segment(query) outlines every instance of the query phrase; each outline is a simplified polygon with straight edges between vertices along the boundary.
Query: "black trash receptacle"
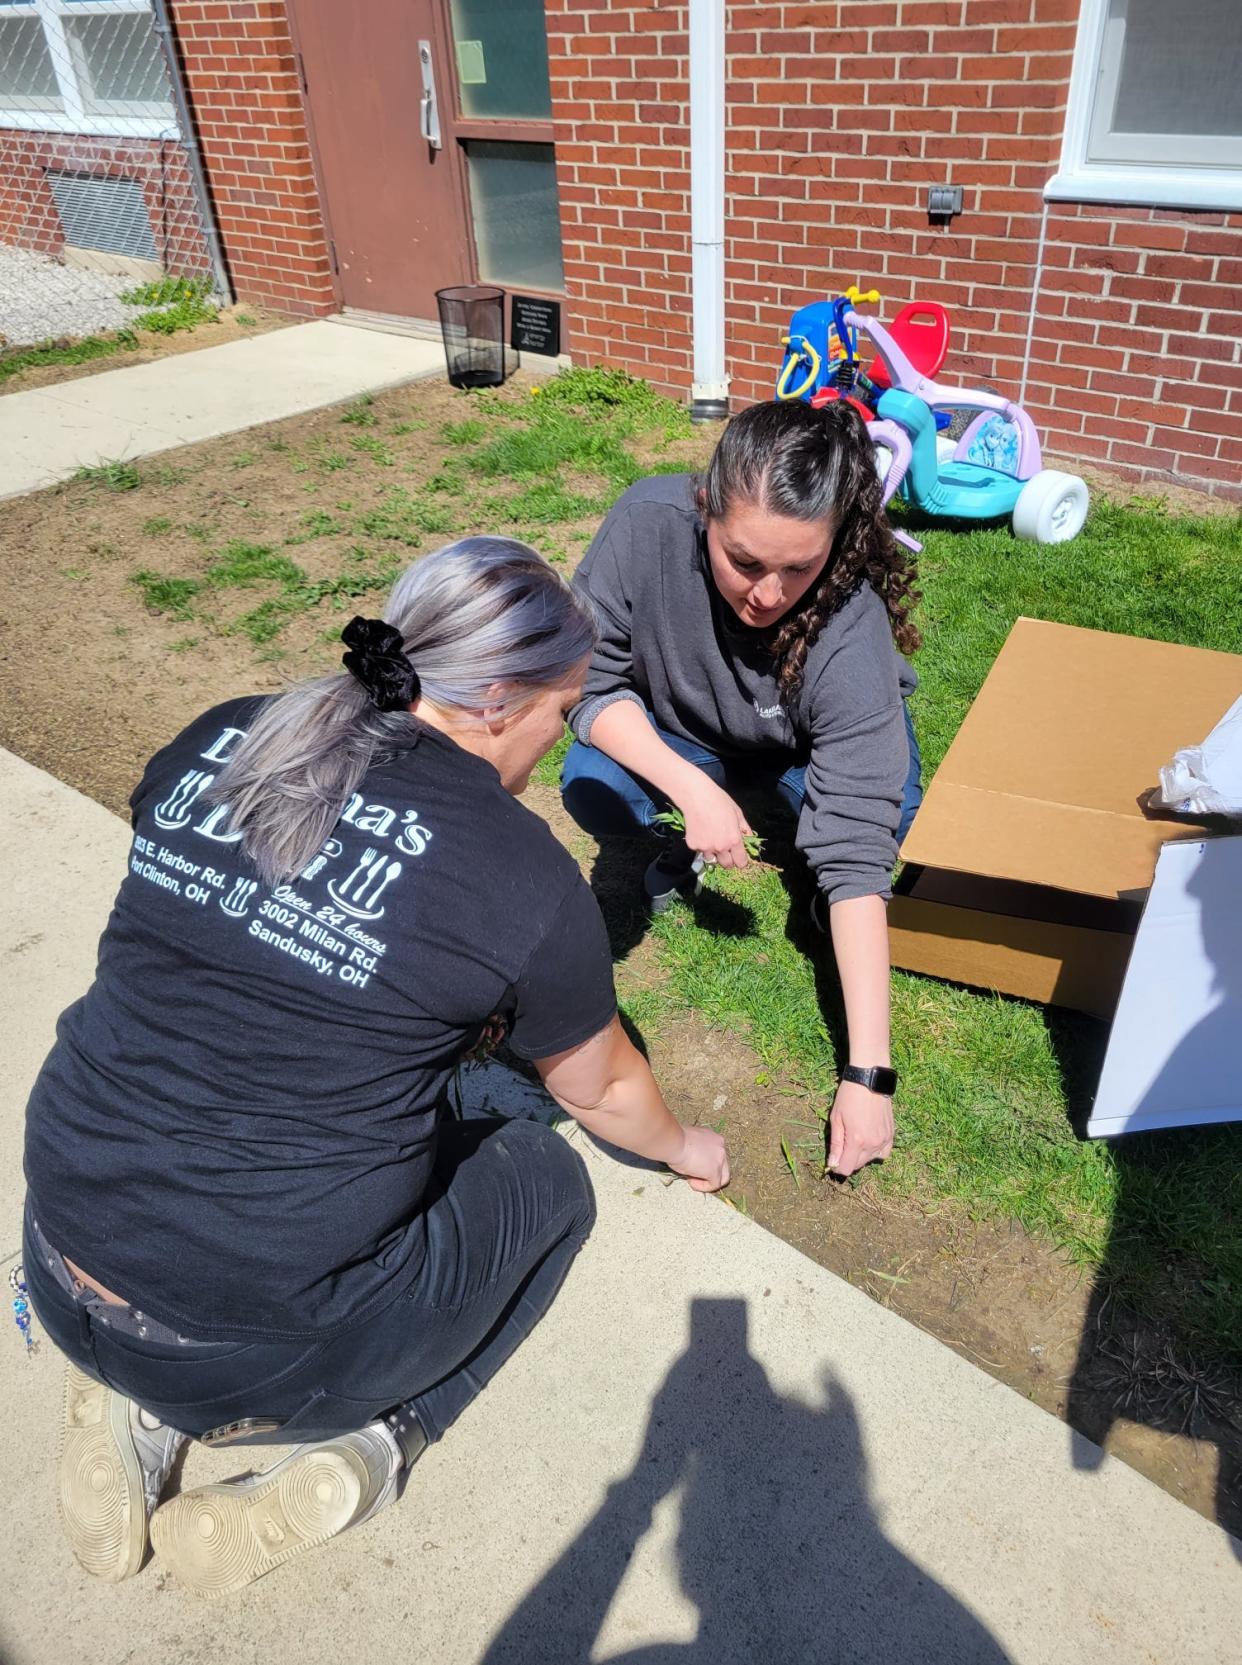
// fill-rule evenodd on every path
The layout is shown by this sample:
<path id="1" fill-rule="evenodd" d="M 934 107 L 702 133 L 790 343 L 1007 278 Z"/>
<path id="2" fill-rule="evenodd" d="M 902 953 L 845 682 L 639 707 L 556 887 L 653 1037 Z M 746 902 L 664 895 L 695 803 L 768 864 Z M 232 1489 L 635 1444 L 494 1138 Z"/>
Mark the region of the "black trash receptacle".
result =
<path id="1" fill-rule="evenodd" d="M 506 376 L 504 337 L 504 290 L 495 286 L 462 285 L 437 290 L 437 298 L 449 381 L 455 387 L 469 389 L 503 384 Z"/>

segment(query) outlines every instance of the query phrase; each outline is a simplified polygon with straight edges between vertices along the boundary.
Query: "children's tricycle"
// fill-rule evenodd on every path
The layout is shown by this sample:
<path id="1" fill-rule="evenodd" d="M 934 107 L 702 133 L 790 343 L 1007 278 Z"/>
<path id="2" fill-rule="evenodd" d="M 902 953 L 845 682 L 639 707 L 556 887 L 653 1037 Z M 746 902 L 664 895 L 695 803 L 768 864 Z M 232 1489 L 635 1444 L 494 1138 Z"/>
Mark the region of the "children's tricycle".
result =
<path id="1" fill-rule="evenodd" d="M 792 316 L 788 334 L 781 338 L 786 351 L 776 389 L 777 400 L 804 400 L 817 408 L 837 397 L 846 398 L 870 421 L 879 394 L 891 384 L 887 368 L 878 356 L 864 369 L 858 357 L 858 331 L 847 324 L 846 315 L 861 302 L 875 302 L 881 298 L 875 289 L 865 293 L 852 286 L 834 300 L 809 303 Z M 916 301 L 902 307 L 886 331 L 914 367 L 925 376 L 933 376 L 943 364 L 951 331 L 948 312 L 940 303 Z M 948 415 L 937 426 L 948 426 Z"/>
<path id="2" fill-rule="evenodd" d="M 942 331 L 921 330 L 911 338 L 919 343 L 918 362 L 903 348 L 910 331 L 890 330 L 855 309 L 856 289 L 832 303 L 820 303 L 825 338 L 823 349 L 804 332 L 799 340 L 790 343 L 777 397 L 804 397 L 813 405 L 835 397 L 848 397 L 870 422 L 886 502 L 899 491 L 911 505 L 930 517 L 976 522 L 1011 517 L 1015 536 L 1043 544 L 1066 542 L 1078 534 L 1086 519 L 1089 499 L 1086 484 L 1076 476 L 1042 467 L 1039 440 L 1027 412 L 1009 400 L 982 390 L 951 387 L 932 380 L 947 347 L 947 317 Z M 815 375 L 798 375 L 789 369 L 790 358 L 805 346 L 814 349 Z M 976 412 L 957 441 L 936 435 L 962 409 Z M 860 333 L 871 341 L 878 357 L 865 372 L 857 360 L 857 344 Z M 804 307 L 794 323 L 813 310 Z"/>

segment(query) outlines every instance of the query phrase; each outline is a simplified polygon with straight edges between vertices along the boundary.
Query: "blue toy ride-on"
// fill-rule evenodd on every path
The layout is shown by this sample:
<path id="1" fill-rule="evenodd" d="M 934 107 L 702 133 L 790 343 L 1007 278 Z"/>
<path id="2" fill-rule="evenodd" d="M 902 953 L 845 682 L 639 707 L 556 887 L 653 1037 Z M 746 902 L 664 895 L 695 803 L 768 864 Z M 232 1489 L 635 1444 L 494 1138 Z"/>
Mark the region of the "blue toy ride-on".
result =
<path id="1" fill-rule="evenodd" d="M 1066 541 L 1081 531 L 1088 507 L 1087 487 L 1078 477 L 1038 467 L 1038 441 L 1034 441 L 1035 466 L 1023 454 L 1021 429 L 1015 438 L 1017 407 L 997 412 L 973 424 L 959 442 L 937 438 L 934 410 L 915 396 L 895 389 L 883 393 L 878 404 L 879 421 L 870 428 L 887 500 L 899 490 L 910 505 L 929 517 L 974 522 L 1011 518 L 1015 536 L 1044 544 Z"/>
<path id="2" fill-rule="evenodd" d="M 911 506 L 929 517 L 976 523 L 1010 518 L 1015 536 L 1042 544 L 1066 542 L 1081 532 L 1090 502 L 1087 487 L 1079 477 L 1043 467 L 1037 431 L 1024 408 L 988 391 L 943 385 L 915 365 L 893 332 L 854 308 L 857 289 L 834 301 L 802 309 L 792 322 L 777 398 L 804 398 L 816 405 L 826 398 L 847 397 L 866 419 L 874 412 L 869 428 L 887 503 L 898 491 Z M 937 433 L 961 410 L 975 413 L 957 439 Z M 873 343 L 878 359 L 864 371 L 856 355 L 860 334 Z M 908 535 L 898 533 L 904 543 L 919 547 Z"/>

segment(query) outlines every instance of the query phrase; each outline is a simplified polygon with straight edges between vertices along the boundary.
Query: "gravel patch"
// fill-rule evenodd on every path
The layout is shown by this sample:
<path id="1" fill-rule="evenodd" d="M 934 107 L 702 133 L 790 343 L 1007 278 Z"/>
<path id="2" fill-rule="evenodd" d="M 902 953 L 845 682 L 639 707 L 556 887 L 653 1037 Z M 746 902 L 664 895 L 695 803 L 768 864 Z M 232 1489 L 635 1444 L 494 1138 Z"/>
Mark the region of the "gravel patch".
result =
<path id="1" fill-rule="evenodd" d="M 63 337 L 74 339 L 131 324 L 137 309 L 120 301 L 119 294 L 136 286 L 135 279 L 64 266 L 51 258 L 15 247 L 0 245 L 0 345 L 28 346 Z"/>

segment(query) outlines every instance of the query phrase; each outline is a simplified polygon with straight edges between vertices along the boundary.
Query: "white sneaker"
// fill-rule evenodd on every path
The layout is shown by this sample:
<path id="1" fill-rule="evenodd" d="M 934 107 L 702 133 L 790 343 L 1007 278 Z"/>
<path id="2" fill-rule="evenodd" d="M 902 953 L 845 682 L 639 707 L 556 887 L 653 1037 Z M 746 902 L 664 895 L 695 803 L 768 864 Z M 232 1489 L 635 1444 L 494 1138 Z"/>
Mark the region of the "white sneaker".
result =
<path id="1" fill-rule="evenodd" d="M 148 1524 L 185 1435 L 161 1424 L 149 1413 L 70 1364 L 67 1371 L 59 1488 L 60 1515 L 74 1556 L 89 1575 L 116 1583 L 139 1572 L 148 1544 Z"/>
<path id="2" fill-rule="evenodd" d="M 653 914 L 663 913 L 677 901 L 691 901 L 700 894 L 705 863 L 701 854 L 690 852 L 683 842 L 662 851 L 648 867 L 644 877 L 644 891 L 648 907 Z"/>
<path id="3" fill-rule="evenodd" d="M 394 1436 L 380 1422 L 326 1442 L 299 1446 L 265 1473 L 197 1487 L 170 1500 L 156 1511 L 150 1527 L 155 1553 L 186 1587 L 202 1597 L 217 1597 L 235 1592 L 304 1551 L 373 1516 L 396 1496 L 404 1459 Z"/>

